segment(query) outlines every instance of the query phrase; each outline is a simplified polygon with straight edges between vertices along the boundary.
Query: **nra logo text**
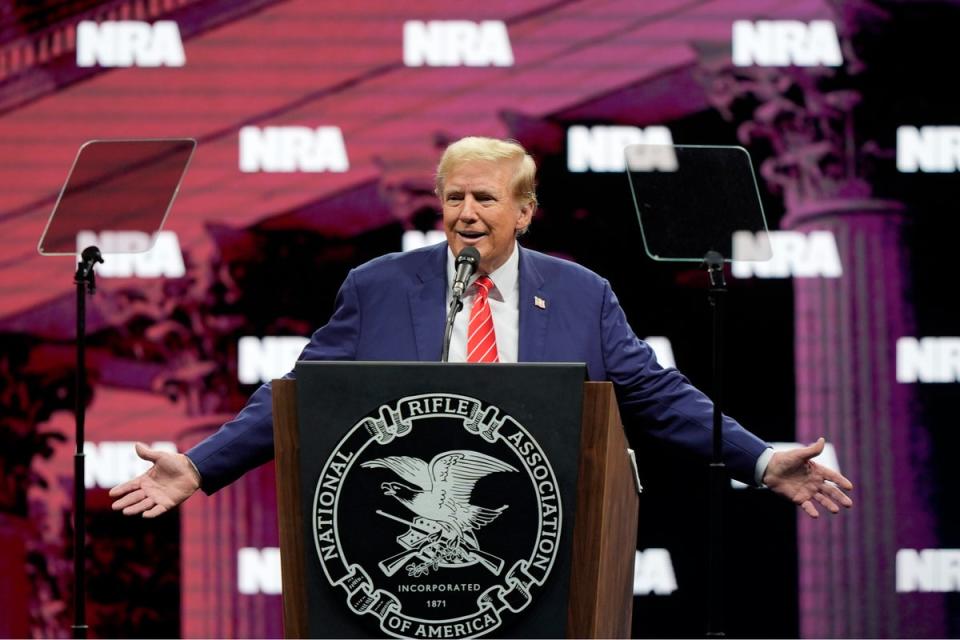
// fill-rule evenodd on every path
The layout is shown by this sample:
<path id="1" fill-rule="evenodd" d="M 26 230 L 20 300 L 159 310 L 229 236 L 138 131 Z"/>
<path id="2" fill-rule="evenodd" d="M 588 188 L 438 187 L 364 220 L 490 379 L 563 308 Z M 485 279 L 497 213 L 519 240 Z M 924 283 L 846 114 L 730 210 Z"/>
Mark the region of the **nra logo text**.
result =
<path id="1" fill-rule="evenodd" d="M 86 246 L 98 246 L 104 255 L 104 263 L 96 267 L 96 275 L 107 278 L 127 278 L 131 277 L 150 278 L 165 277 L 176 278 L 185 276 L 185 264 L 176 233 L 171 231 L 158 232 L 152 248 L 146 250 L 150 245 L 150 235 L 142 232 L 113 232 L 105 231 L 98 234 L 93 232 L 78 232 L 77 237 L 77 249 L 78 255 Z"/>
<path id="2" fill-rule="evenodd" d="M 152 24 L 138 21 L 111 21 L 99 23 L 91 21 L 81 21 L 77 28 L 76 63 L 78 67 L 157 67 L 161 66 L 180 67 L 185 66 L 185 54 L 177 23 L 172 21 L 159 21 Z"/>
<path id="3" fill-rule="evenodd" d="M 651 548 L 649 549 L 636 551 L 634 571 L 634 595 L 671 595 L 678 587 L 670 553 L 666 548 Z"/>
<path id="4" fill-rule="evenodd" d="M 493 20 L 475 22 L 464 20 L 408 21 L 404 23 L 403 38 L 403 54 L 404 64 L 409 67 L 444 67 L 467 66 L 471 67 L 510 66 L 514 65 L 514 58 L 506 26 L 503 21 Z"/>
<path id="5" fill-rule="evenodd" d="M 733 23 L 732 38 L 732 59 L 735 66 L 761 66 L 778 67 L 793 66 L 804 67 L 823 66 L 836 67 L 842 65 L 843 59 L 835 25 L 830 20 L 815 20 L 808 23 L 792 20 L 766 20 L 756 21 L 738 20 Z"/>
<path id="6" fill-rule="evenodd" d="M 292 336 L 269 336 L 261 338 L 250 336 L 243 336 L 238 343 L 238 379 L 241 384 L 261 384 L 283 376 L 292 370 L 302 350 L 309 342 L 308 338 Z"/>
<path id="7" fill-rule="evenodd" d="M 949 383 L 960 382 L 960 337 L 902 337 L 897 340 L 896 351 L 896 369 L 897 381 L 901 383 Z"/>
<path id="8" fill-rule="evenodd" d="M 238 550 L 237 563 L 237 584 L 238 592 L 245 595 L 263 594 L 272 595 L 281 594 L 282 588 L 280 554 L 279 548 L 273 547 L 259 548 L 245 547 Z"/>
<path id="9" fill-rule="evenodd" d="M 791 277 L 804 278 L 818 277 L 835 278 L 842 276 L 843 271 L 834 235 L 828 231 L 814 231 L 807 233 L 787 231 L 758 232 L 743 231 L 734 233 L 732 273 L 736 278 L 787 278 Z M 770 260 L 762 260 L 772 252 Z"/>
<path id="10" fill-rule="evenodd" d="M 897 130 L 896 162 L 898 171 L 905 173 L 925 172 L 932 173 L 948 173 L 960 170 L 960 126 L 924 126 L 919 128 L 912 126 L 900 126 Z"/>
<path id="11" fill-rule="evenodd" d="M 571 172 L 623 172 L 629 164 L 631 171 L 675 171 L 677 167 L 676 155 L 672 147 L 673 141 L 670 129 L 662 126 L 650 126 L 643 129 L 631 126 L 590 126 L 576 125 L 569 128 L 567 134 L 567 169 Z M 654 145 L 636 147 L 631 145 Z"/>
<path id="12" fill-rule="evenodd" d="M 413 229 L 405 231 L 402 237 L 402 251 L 410 251 L 442 242 L 446 240 L 446 235 L 444 231 L 440 230 L 429 230 L 425 232 Z"/>
<path id="13" fill-rule="evenodd" d="M 242 172 L 346 172 L 350 167 L 342 133 L 339 127 L 327 126 L 312 128 L 301 126 L 273 126 L 263 127 L 247 126 L 240 129 L 240 144 L 239 167 Z"/>
<path id="14" fill-rule="evenodd" d="M 953 592 L 960 591 L 960 549 L 900 549 L 896 556 L 896 591 L 901 593 L 914 592 Z"/>

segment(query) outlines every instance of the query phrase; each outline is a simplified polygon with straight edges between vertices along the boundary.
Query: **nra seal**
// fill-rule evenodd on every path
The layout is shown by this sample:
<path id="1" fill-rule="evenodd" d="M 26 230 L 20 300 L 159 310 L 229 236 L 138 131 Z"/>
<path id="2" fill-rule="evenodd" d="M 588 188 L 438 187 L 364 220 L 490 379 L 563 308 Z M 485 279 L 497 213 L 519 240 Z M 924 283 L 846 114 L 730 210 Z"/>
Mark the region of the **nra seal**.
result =
<path id="1" fill-rule="evenodd" d="M 312 532 L 317 554 L 329 584 L 342 591 L 349 609 L 389 636 L 407 638 L 452 638 L 484 636 L 525 610 L 548 579 L 558 552 L 562 516 L 560 494 L 555 474 L 541 447 L 523 426 L 497 408 L 475 398 L 455 394 L 437 393 L 406 397 L 380 407 L 352 427 L 329 456 L 319 476 L 313 500 Z"/>

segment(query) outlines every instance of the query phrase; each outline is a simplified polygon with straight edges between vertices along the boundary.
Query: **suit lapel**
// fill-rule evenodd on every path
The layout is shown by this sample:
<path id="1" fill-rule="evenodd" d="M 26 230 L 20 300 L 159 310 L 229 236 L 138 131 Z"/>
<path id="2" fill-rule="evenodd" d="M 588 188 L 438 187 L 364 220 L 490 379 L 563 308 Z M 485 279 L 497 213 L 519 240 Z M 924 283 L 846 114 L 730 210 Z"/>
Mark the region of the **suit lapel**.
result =
<path id="1" fill-rule="evenodd" d="M 435 361 L 440 359 L 441 353 L 445 318 L 447 258 L 447 245 L 444 243 L 436 246 L 435 250 L 428 252 L 427 256 L 416 275 L 417 281 L 409 293 L 410 310 L 419 361 Z"/>
<path id="2" fill-rule="evenodd" d="M 543 362 L 546 334 L 550 309 L 543 291 L 544 281 L 537 268 L 531 253 L 518 246 L 520 252 L 519 275 L 520 280 L 518 309 L 519 313 L 519 341 L 518 358 L 519 362 Z"/>

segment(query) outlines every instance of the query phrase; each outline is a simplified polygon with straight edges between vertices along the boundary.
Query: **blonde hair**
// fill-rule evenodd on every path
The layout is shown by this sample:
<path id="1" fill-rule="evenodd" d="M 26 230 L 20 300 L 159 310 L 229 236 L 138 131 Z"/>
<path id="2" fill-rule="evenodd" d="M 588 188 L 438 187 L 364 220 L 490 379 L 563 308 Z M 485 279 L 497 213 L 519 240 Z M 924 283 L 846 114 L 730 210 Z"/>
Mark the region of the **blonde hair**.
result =
<path id="1" fill-rule="evenodd" d="M 529 204 L 535 209 L 537 204 L 535 177 L 536 167 L 534 160 L 517 141 L 510 139 L 504 140 L 486 137 L 470 136 L 451 143 L 444 152 L 438 165 L 435 180 L 435 192 L 442 200 L 445 179 L 451 170 L 461 163 L 479 160 L 497 162 L 512 160 L 518 162 L 511 183 L 513 196 L 521 206 Z"/>

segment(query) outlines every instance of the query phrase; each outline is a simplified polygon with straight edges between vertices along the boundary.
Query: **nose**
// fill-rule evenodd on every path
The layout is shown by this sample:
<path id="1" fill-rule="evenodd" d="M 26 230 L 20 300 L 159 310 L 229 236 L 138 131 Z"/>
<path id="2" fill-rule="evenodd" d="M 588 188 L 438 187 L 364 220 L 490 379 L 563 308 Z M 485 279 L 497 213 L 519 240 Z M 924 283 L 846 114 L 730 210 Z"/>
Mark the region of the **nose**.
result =
<path id="1" fill-rule="evenodd" d="M 459 213 L 459 218 L 464 221 L 468 222 L 475 221 L 477 218 L 476 212 L 477 206 L 476 200 L 472 196 L 467 196 L 464 201 Z"/>

